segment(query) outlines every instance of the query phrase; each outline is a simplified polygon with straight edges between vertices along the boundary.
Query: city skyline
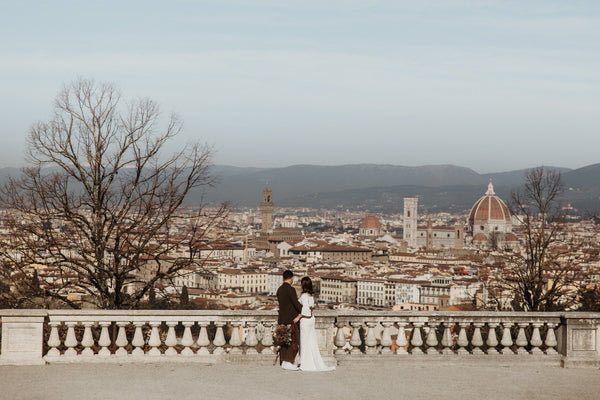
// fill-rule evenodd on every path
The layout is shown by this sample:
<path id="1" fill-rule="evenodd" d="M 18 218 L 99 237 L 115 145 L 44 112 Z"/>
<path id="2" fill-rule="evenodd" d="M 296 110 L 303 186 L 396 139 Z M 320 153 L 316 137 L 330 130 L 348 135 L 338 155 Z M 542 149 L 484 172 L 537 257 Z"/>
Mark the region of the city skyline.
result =
<path id="1" fill-rule="evenodd" d="M 594 106 L 600 102 L 600 82 L 596 72 L 600 66 L 600 5 L 593 2 L 504 2 L 434 1 L 423 4 L 384 1 L 364 2 L 301 3 L 265 1 L 189 2 L 108 2 L 92 5 L 63 1 L 8 4 L 0 17 L 2 42 L 0 104 L 5 111 L 1 129 L 0 167 L 23 165 L 24 136 L 34 122 L 50 120 L 53 100 L 62 86 L 81 76 L 113 83 L 122 90 L 125 100 L 143 96 L 156 100 L 165 114 L 177 112 L 185 123 L 179 143 L 197 139 L 215 146 L 215 164 L 242 166 L 279 167 L 297 164 L 335 165 L 369 163 L 414 166 L 433 164 L 462 165 L 481 173 L 505 171 L 544 165 L 573 168 L 597 163 L 599 116 Z"/>

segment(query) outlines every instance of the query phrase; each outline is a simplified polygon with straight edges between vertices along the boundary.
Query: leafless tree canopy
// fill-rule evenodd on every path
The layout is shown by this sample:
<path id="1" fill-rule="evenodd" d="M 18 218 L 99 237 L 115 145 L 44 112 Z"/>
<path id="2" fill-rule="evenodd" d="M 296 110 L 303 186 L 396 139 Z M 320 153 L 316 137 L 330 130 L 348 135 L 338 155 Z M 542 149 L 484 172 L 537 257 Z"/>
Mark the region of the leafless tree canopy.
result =
<path id="1" fill-rule="evenodd" d="M 38 123 L 31 128 L 28 138 L 28 159 L 31 166 L 24 169 L 21 178 L 11 180 L 0 190 L 0 204 L 7 212 L 5 220 L 10 232 L 3 237 L 0 252 L 4 278 L 12 282 L 12 293 L 17 295 L 24 290 L 41 290 L 35 287 L 23 288 L 23 279 L 19 285 L 16 278 L 30 275 L 38 264 L 53 273 L 53 280 L 42 285 L 45 295 L 68 302 L 67 293 L 74 288 L 87 292 L 90 299 L 102 308 L 120 308 L 134 306 L 157 282 L 171 277 L 181 268 L 196 262 L 193 253 L 178 250 L 192 245 L 224 215 L 223 206 L 211 214 L 202 209 L 183 216 L 181 210 L 182 202 L 190 190 L 211 185 L 213 181 L 210 171 L 211 149 L 202 144 L 191 144 L 176 154 L 166 157 L 163 146 L 180 132 L 181 124 L 173 115 L 164 124 L 157 105 L 150 100 L 139 100 L 126 104 L 113 86 L 80 79 L 65 87 L 56 98 L 54 116 L 51 121 Z M 172 236 L 170 228 L 187 220 L 188 228 Z"/>
<path id="2" fill-rule="evenodd" d="M 525 182 L 522 188 L 512 193 L 510 205 L 512 214 L 520 220 L 523 240 L 523 252 L 512 254 L 506 259 L 504 282 L 515 294 L 515 304 L 519 304 L 523 309 L 533 311 L 548 311 L 566 308 L 573 304 L 573 276 L 577 269 L 576 262 L 570 255 L 575 254 L 582 244 L 575 242 L 567 230 L 565 220 L 567 211 L 561 207 L 560 198 L 563 189 L 561 174 L 554 170 L 541 167 L 527 171 L 525 178 Z"/>

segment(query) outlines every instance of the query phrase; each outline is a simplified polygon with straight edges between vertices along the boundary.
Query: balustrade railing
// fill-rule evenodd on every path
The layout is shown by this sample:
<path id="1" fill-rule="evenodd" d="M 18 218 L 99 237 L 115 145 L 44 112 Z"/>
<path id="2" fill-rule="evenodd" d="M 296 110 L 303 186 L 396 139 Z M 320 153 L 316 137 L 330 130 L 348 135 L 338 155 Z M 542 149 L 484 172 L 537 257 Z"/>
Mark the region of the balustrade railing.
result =
<path id="1" fill-rule="evenodd" d="M 240 362 L 273 362 L 275 358 L 272 333 L 277 321 L 277 311 L 237 311 L 233 310 L 177 311 L 137 310 L 133 311 L 77 310 L 0 310 L 1 340 L 0 364 L 36 364 L 46 363 L 198 361 L 208 363 L 227 361 Z M 485 360 L 515 362 L 530 361 L 569 366 L 600 366 L 600 313 L 454 312 L 337 311 L 316 311 L 316 330 L 322 355 L 328 364 L 370 360 Z"/>
<path id="2" fill-rule="evenodd" d="M 255 361 L 262 358 L 274 359 L 272 331 L 276 323 L 276 312 L 226 311 L 115 311 L 111 312 L 97 311 L 84 311 L 77 313 L 61 311 L 48 311 L 48 328 L 44 340 L 47 350 L 43 359 L 49 362 L 108 361 L 142 361 L 153 362 L 158 360 L 216 362 L 226 359 L 245 358 Z"/>
<path id="3" fill-rule="evenodd" d="M 338 313 L 336 321 L 337 332 L 334 340 L 336 356 L 382 356 L 391 355 L 396 356 L 419 355 L 438 356 L 465 355 L 533 355 L 558 356 L 556 330 L 561 325 L 561 314 L 541 313 L 482 313 L 478 312 L 444 313 L 397 313 L 375 312 L 346 312 Z"/>

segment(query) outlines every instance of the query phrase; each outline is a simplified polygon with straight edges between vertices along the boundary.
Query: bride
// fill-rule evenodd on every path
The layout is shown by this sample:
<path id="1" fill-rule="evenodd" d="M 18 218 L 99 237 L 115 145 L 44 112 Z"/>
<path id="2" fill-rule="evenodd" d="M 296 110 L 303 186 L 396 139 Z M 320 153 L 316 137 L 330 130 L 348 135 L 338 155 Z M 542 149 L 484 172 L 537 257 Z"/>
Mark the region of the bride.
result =
<path id="1" fill-rule="evenodd" d="M 309 277 L 303 277 L 301 281 L 302 293 L 299 300 L 302 306 L 300 325 L 300 346 L 299 357 L 300 369 L 304 371 L 331 371 L 336 368 L 326 366 L 321 357 L 319 349 L 315 327 L 315 319 L 311 312 L 314 307 L 314 303 L 312 282 Z"/>

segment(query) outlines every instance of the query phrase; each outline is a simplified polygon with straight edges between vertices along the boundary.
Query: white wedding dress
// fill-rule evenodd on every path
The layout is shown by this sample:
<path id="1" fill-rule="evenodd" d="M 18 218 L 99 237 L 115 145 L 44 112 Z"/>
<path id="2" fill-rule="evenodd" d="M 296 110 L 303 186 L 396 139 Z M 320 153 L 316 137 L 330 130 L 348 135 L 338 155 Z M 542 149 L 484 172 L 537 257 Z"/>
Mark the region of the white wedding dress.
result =
<path id="1" fill-rule="evenodd" d="M 299 301 L 302 305 L 302 318 L 300 321 L 300 339 L 299 362 L 301 371 L 330 371 L 335 370 L 335 367 L 328 367 L 323 361 L 320 354 L 315 327 L 315 319 L 312 315 L 312 309 L 314 306 L 314 297 L 304 292 L 300 297 Z"/>

